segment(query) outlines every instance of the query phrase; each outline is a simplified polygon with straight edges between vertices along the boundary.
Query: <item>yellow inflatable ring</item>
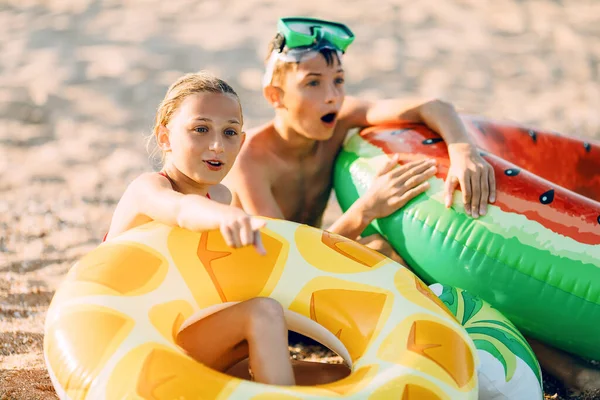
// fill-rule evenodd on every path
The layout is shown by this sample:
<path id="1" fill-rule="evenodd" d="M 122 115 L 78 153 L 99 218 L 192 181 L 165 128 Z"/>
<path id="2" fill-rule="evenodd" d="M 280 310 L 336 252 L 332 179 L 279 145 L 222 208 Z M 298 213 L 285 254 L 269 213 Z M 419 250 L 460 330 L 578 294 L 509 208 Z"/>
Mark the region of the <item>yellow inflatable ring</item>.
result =
<path id="1" fill-rule="evenodd" d="M 262 258 L 251 248 L 233 250 L 226 245 L 218 231 L 196 233 L 152 222 L 127 232 L 93 250 L 73 267 L 56 293 L 48 312 L 45 326 L 44 355 L 50 376 L 60 399 L 234 399 L 248 398 L 256 400 L 338 398 L 425 400 L 477 399 L 477 353 L 465 331 L 431 291 L 412 273 L 376 252 L 345 238 L 303 225 L 270 219 L 261 234 L 268 254 Z M 330 384 L 312 387 L 267 385 L 239 379 L 215 371 L 191 359 L 175 343 L 175 337 L 185 322 L 197 312 L 209 313 L 229 304 L 258 296 L 267 296 L 278 300 L 287 311 L 289 325 L 333 347 L 353 369 L 347 378 Z"/>

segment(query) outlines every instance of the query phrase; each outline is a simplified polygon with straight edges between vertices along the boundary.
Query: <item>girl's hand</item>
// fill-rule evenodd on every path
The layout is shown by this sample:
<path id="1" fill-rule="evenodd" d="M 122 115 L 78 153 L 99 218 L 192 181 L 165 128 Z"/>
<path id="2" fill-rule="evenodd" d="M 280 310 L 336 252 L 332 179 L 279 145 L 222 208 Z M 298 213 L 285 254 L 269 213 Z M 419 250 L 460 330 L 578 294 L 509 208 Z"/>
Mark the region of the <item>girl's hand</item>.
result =
<path id="1" fill-rule="evenodd" d="M 469 144 L 464 143 L 448 144 L 448 150 L 450 158 L 450 167 L 445 184 L 446 198 L 446 207 L 451 207 L 453 194 L 459 184 L 462 191 L 465 212 L 475 218 L 479 216 L 487 214 L 487 202 L 493 203 L 496 198 L 496 185 L 494 171 L 490 164 L 481 157 L 476 148 Z"/>
<path id="2" fill-rule="evenodd" d="M 372 183 L 368 191 L 363 197 L 364 211 L 371 219 L 375 219 L 385 217 L 399 209 L 416 196 L 426 191 L 429 187 L 427 180 L 434 176 L 437 170 L 435 165 L 436 161 L 432 159 L 428 159 L 413 161 L 398 167 L 398 156 L 394 155 L 381 169 Z"/>
<path id="3" fill-rule="evenodd" d="M 230 210 L 221 217 L 220 230 L 226 242 L 230 247 L 237 248 L 253 245 L 259 254 L 266 255 L 266 250 L 263 245 L 259 230 L 266 225 L 266 221 L 250 216 L 243 211 L 230 206 Z"/>

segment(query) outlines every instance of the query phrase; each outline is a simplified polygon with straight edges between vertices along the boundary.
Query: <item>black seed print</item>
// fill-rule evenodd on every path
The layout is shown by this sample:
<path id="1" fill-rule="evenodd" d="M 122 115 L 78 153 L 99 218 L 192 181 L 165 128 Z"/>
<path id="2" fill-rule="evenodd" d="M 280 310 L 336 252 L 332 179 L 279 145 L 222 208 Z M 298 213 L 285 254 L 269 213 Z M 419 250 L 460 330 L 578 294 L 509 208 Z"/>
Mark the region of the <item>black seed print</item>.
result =
<path id="1" fill-rule="evenodd" d="M 586 151 L 586 152 L 590 152 L 591 151 L 591 147 L 590 143 L 586 142 L 584 143 L 584 147 Z"/>
<path id="2" fill-rule="evenodd" d="M 436 143 L 442 142 L 444 140 L 441 138 L 430 138 L 432 139 L 427 139 L 422 142 L 422 144 L 427 145 L 435 144 Z"/>
<path id="3" fill-rule="evenodd" d="M 529 130 L 528 133 L 529 135 L 532 139 L 535 144 L 537 141 L 537 135 L 535 131 L 533 130 Z"/>
<path id="4" fill-rule="evenodd" d="M 597 220 L 600 225 L 600 214 L 597 219 Z"/>
<path id="5" fill-rule="evenodd" d="M 483 157 L 487 156 L 487 153 L 483 152 L 479 152 L 479 154 L 482 158 Z"/>
<path id="6" fill-rule="evenodd" d="M 514 168 L 509 168 L 511 169 L 507 169 L 504 171 L 505 175 L 510 176 L 516 176 L 520 173 L 520 169 Z"/>
<path id="7" fill-rule="evenodd" d="M 554 190 L 552 189 L 540 195 L 539 199 L 542 204 L 549 204 L 553 201 L 554 197 Z"/>
<path id="8" fill-rule="evenodd" d="M 391 135 L 398 135 L 410 130 L 411 129 L 397 129 L 399 130 L 395 130 L 391 132 Z"/>

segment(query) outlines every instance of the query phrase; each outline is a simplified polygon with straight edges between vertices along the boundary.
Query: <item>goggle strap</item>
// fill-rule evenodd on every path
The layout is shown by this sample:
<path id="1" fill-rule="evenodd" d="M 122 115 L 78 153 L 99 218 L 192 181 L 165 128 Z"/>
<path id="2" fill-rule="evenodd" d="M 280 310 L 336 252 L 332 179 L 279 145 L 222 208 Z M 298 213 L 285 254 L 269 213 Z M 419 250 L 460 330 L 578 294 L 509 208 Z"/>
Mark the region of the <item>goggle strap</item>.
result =
<path id="1" fill-rule="evenodd" d="M 282 33 L 278 32 L 273 40 L 273 49 L 279 51 L 277 52 L 282 52 L 285 46 L 286 41 L 285 37 Z"/>
<path id="2" fill-rule="evenodd" d="M 269 86 L 272 82 L 275 65 L 278 59 L 279 51 L 276 49 L 272 51 L 265 68 L 265 73 L 263 77 L 263 87 L 265 87 Z"/>
<path id="3" fill-rule="evenodd" d="M 272 82 L 274 71 L 275 65 L 280 58 L 284 54 L 276 49 L 274 49 L 271 53 L 267 61 L 263 78 L 262 84 L 263 88 L 269 86 Z M 328 47 L 336 52 L 338 59 L 342 59 L 344 52 L 334 47 Z M 311 49 L 308 51 L 318 53 L 321 49 Z M 291 61 L 285 60 L 285 62 L 301 62 L 301 58 L 297 60 Z"/>

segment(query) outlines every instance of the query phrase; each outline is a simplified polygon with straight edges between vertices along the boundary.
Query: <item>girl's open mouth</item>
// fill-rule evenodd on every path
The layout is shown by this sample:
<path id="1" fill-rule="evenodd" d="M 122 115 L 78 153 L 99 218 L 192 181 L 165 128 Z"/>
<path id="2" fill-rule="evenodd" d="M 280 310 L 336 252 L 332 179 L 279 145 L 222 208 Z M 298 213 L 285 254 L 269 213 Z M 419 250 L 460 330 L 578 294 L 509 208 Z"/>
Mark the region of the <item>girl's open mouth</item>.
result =
<path id="1" fill-rule="evenodd" d="M 220 161 L 216 160 L 204 160 L 204 162 L 210 170 L 217 171 L 221 169 L 224 165 L 224 163 Z"/>

